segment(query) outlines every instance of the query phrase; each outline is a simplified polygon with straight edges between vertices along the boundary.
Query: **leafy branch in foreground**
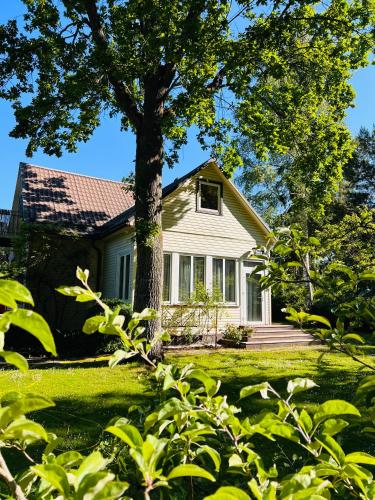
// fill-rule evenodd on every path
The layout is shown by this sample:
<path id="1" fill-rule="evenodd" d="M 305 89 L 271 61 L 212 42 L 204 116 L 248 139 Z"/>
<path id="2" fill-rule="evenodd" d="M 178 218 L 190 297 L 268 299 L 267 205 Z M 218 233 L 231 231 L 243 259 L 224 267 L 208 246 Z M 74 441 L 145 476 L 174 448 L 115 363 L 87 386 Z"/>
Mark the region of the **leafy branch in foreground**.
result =
<path id="1" fill-rule="evenodd" d="M 362 450 L 354 451 L 352 441 L 347 452 L 347 431 L 355 432 L 365 424 L 368 433 L 372 432 L 375 423 L 371 421 L 372 407 L 366 407 L 375 390 L 375 376 L 364 378 L 357 391 L 357 401 L 362 404 L 361 411 L 350 402 L 336 399 L 326 401 L 312 409 L 300 405 L 295 399 L 301 392 L 320 389 L 311 379 L 298 378 L 288 381 L 284 390 L 278 390 L 267 381 L 242 388 L 236 405 L 231 403 L 226 395 L 220 394 L 220 382 L 207 375 L 206 371 L 189 364 L 180 369 L 172 364 L 155 363 L 149 356 L 153 346 L 142 336 L 143 330 L 139 322 L 156 313 L 149 311 L 135 315 L 126 328 L 118 308 L 111 310 L 88 284 L 89 273 L 78 268 L 76 274 L 82 285 L 58 288 L 60 292 L 73 297 L 79 302 L 95 301 L 103 308 L 103 313 L 87 320 L 83 328 L 88 335 L 95 331 L 120 337 L 124 347 L 109 360 L 114 367 L 119 361 L 139 356 L 153 369 L 147 373 L 155 382 L 149 406 L 131 406 L 126 417 L 114 417 L 108 424 L 98 446 L 87 455 L 73 450 L 57 454 L 58 438 L 27 417 L 29 413 L 52 406 L 53 402 L 41 395 L 10 393 L 0 399 L 0 450 L 10 448 L 23 455 L 30 464 L 12 475 L 2 453 L 0 453 L 0 493 L 9 493 L 18 500 L 33 498 L 38 500 L 65 499 L 72 500 L 137 499 L 142 497 L 146 500 L 187 498 L 257 500 L 285 500 L 357 498 L 371 500 L 375 497 L 375 484 L 372 471 L 375 464 L 375 457 Z M 250 416 L 237 404 L 258 394 L 270 403 L 261 411 Z M 268 455 L 269 449 L 275 445 L 284 450 L 282 460 L 275 454 Z M 33 445 L 47 443 L 39 459 Z M 15 299 L 0 295 L 0 302 Z M 2 488 L 1 479 L 8 490 Z"/>
<path id="2" fill-rule="evenodd" d="M 132 317 L 128 324 L 124 325 L 125 321 L 125 317 L 120 314 L 121 306 L 118 306 L 113 310 L 101 300 L 101 294 L 93 291 L 88 283 L 89 275 L 89 270 L 82 270 L 78 266 L 76 276 L 83 286 L 61 286 L 56 290 L 60 293 L 67 296 L 75 297 L 77 302 L 82 302 L 95 301 L 103 311 L 103 315 L 96 315 L 86 320 L 83 328 L 83 332 L 89 335 L 98 332 L 103 334 L 112 335 L 119 337 L 125 349 L 116 350 L 110 360 L 110 366 L 116 366 L 119 362 L 135 356 L 138 356 L 150 366 L 156 368 L 156 362 L 152 359 L 151 354 L 154 347 L 161 341 L 165 341 L 169 340 L 169 335 L 160 333 L 148 341 L 143 335 L 146 328 L 139 323 L 152 320 L 158 317 L 158 313 L 152 309 L 145 309 L 140 313 L 133 313 Z"/>

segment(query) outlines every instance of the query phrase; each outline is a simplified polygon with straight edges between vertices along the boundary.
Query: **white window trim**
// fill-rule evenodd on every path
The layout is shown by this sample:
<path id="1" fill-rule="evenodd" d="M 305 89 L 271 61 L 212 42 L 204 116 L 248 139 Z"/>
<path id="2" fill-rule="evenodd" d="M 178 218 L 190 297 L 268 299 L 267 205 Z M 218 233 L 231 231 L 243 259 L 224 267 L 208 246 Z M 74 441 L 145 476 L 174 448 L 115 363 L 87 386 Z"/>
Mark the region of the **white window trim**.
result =
<path id="1" fill-rule="evenodd" d="M 205 258 L 205 286 L 207 290 L 212 291 L 213 287 L 213 260 L 214 258 L 226 260 L 235 260 L 235 277 L 236 281 L 235 286 L 235 302 L 220 302 L 221 307 L 239 307 L 241 279 L 240 270 L 240 262 L 238 258 L 207 255 L 201 254 L 180 253 L 171 251 L 166 251 L 163 253 L 167 253 L 171 255 L 171 274 L 170 297 L 170 302 L 163 301 L 162 305 L 180 305 L 186 303 L 179 300 L 179 268 L 180 256 L 187 256 L 191 258 L 197 257 L 201 257 Z M 191 262 L 191 288 L 193 285 L 193 262 Z M 224 290 L 225 292 L 225 262 L 224 264 L 224 277 L 223 282 Z"/>
<path id="2" fill-rule="evenodd" d="M 242 304 L 241 309 L 241 323 L 251 325 L 268 324 L 267 311 L 267 298 L 270 289 L 262 290 L 262 320 L 255 322 L 247 322 L 246 303 L 246 286 L 245 284 L 246 274 L 249 273 L 251 268 L 255 268 L 256 266 L 264 263 L 264 260 L 250 259 L 245 259 L 241 261 L 241 270 L 240 274 L 241 286 Z M 266 271 L 262 270 L 255 273 L 264 276 Z M 246 266 L 247 262 L 254 264 L 250 266 Z"/>
<path id="3" fill-rule="evenodd" d="M 116 276 L 115 283 L 116 297 L 128 303 L 132 303 L 132 295 L 133 291 L 132 280 L 132 252 L 130 249 L 127 251 L 123 251 L 117 254 L 116 259 Z M 126 267 L 126 257 L 129 256 L 129 280 L 128 284 L 129 290 L 128 298 L 125 298 L 125 289 Z M 120 286 L 120 265 L 122 256 L 124 259 L 124 271 L 122 287 L 122 296 L 118 297 Z"/>
<path id="4" fill-rule="evenodd" d="M 172 279 L 173 273 L 173 253 L 171 252 L 165 251 L 167 252 L 163 252 L 163 267 L 164 265 L 164 255 L 169 255 L 170 257 L 170 263 L 169 265 L 170 269 L 170 273 L 169 294 L 169 300 L 165 301 L 166 300 L 162 300 L 162 304 L 169 305 L 173 304 L 172 298 L 173 294 L 172 290 L 173 284 L 173 277 Z M 164 291 L 164 266 L 163 268 L 163 284 L 162 295 Z"/>
<path id="5" fill-rule="evenodd" d="M 197 205 L 197 211 L 201 213 L 205 213 L 215 215 L 222 215 L 222 184 L 212 181 L 200 179 L 198 181 Z M 213 209 L 203 208 L 201 206 L 201 185 L 203 184 L 213 186 L 217 187 L 218 210 Z"/>
<path id="6" fill-rule="evenodd" d="M 215 259 L 223 260 L 223 287 L 222 292 L 223 300 L 220 304 L 230 307 L 239 306 L 239 283 L 240 279 L 239 270 L 239 260 L 235 258 L 230 257 L 212 256 L 212 262 L 214 258 Z M 225 260 L 235 261 L 235 301 L 229 302 L 231 301 L 225 301 Z M 213 266 L 212 264 L 211 273 L 211 291 L 213 287 Z"/>
<path id="7" fill-rule="evenodd" d="M 182 253 L 178 253 L 178 270 L 176 283 L 177 291 L 177 296 L 176 294 L 177 299 L 176 304 L 185 304 L 185 301 L 180 301 L 179 294 L 179 279 L 180 261 L 180 257 L 190 257 L 190 293 L 194 292 L 195 288 L 194 287 L 194 257 L 200 257 L 204 258 L 205 266 L 205 271 L 204 284 L 207 289 L 207 256 L 202 254 L 194 254 Z"/>

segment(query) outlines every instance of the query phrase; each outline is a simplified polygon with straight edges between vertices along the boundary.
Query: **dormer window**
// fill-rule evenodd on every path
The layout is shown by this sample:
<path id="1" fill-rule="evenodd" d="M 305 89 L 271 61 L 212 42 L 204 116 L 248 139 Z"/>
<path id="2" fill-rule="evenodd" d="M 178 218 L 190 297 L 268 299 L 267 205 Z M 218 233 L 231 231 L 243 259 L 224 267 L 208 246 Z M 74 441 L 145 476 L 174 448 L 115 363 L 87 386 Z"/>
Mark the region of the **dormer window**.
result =
<path id="1" fill-rule="evenodd" d="M 197 203 L 197 211 L 211 214 L 220 215 L 221 213 L 222 184 L 206 180 L 199 180 L 198 184 Z"/>

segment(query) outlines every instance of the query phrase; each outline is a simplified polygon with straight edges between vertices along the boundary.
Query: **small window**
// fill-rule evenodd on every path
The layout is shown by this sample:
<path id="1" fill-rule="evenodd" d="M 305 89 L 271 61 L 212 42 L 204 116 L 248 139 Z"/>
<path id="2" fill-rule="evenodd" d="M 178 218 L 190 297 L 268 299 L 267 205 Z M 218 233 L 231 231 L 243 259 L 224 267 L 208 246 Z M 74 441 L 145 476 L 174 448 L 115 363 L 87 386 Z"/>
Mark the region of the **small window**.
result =
<path id="1" fill-rule="evenodd" d="M 219 214 L 221 213 L 221 184 L 207 181 L 200 180 L 198 185 L 198 189 L 197 210 L 208 213 Z"/>
<path id="2" fill-rule="evenodd" d="M 206 266 L 205 257 L 199 256 L 181 255 L 179 263 L 179 301 L 183 302 L 189 299 L 193 291 L 205 286 L 206 274 Z"/>
<path id="3" fill-rule="evenodd" d="M 164 254 L 163 257 L 163 290 L 162 297 L 164 302 L 170 302 L 171 298 L 170 296 L 171 290 L 171 254 Z"/>
<path id="4" fill-rule="evenodd" d="M 123 300 L 128 301 L 130 300 L 130 253 L 124 255 L 120 255 L 118 261 L 118 297 Z"/>
<path id="5" fill-rule="evenodd" d="M 213 258 L 213 291 L 216 296 L 218 296 L 218 300 L 230 303 L 236 303 L 236 265 L 235 260 L 218 258 Z"/>

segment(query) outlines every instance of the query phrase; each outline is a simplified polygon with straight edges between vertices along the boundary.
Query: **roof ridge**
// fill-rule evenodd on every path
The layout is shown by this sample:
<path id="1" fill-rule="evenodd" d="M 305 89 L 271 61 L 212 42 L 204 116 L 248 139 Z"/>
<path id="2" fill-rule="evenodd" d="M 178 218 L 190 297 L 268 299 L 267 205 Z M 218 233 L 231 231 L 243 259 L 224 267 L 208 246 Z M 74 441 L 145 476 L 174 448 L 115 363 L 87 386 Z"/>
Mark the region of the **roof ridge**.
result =
<path id="1" fill-rule="evenodd" d="M 100 177 L 68 171 L 60 169 L 52 168 L 38 165 L 26 162 L 20 162 L 20 166 L 29 166 L 34 168 L 38 168 L 44 170 L 56 171 L 57 172 L 64 173 L 69 175 L 82 177 L 108 182 L 125 185 L 127 185 L 130 183 L 125 183 L 121 181 L 117 181 Z"/>

